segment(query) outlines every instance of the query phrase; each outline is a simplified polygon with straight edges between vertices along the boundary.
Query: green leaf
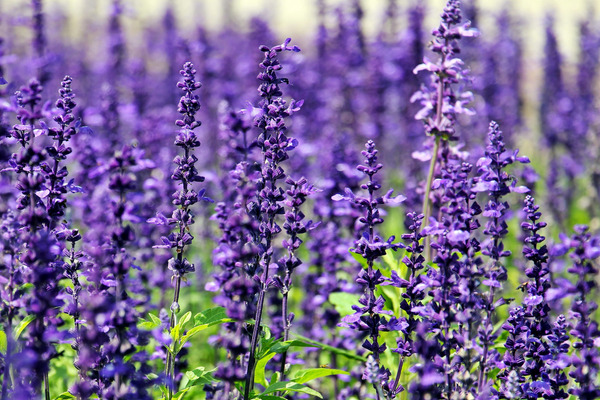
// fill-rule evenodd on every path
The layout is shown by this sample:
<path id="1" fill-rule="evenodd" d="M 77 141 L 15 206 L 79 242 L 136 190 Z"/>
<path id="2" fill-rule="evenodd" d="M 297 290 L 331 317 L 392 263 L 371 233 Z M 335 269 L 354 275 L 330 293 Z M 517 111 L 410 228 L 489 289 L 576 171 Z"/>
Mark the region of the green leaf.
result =
<path id="1" fill-rule="evenodd" d="M 343 292 L 334 292 L 329 295 L 329 301 L 334 307 L 337 312 L 342 316 L 347 315 L 353 314 L 355 312 L 351 307 L 358 304 L 359 295 L 352 294 Z"/>
<path id="2" fill-rule="evenodd" d="M 150 320 L 146 320 L 140 317 L 140 321 L 137 326 L 142 329 L 148 330 L 152 330 L 161 325 L 163 323 L 162 322 L 158 317 L 151 313 L 149 313 Z"/>
<path id="3" fill-rule="evenodd" d="M 13 335 L 16 341 L 17 340 L 18 340 L 20 336 L 27 326 L 35 319 L 35 315 L 28 315 L 14 328 Z"/>
<path id="4" fill-rule="evenodd" d="M 5 354 L 7 351 L 7 337 L 5 332 L 1 330 L 0 331 L 0 354 Z"/>
<path id="5" fill-rule="evenodd" d="M 200 312 L 194 316 L 194 326 L 206 325 L 210 326 L 230 320 L 227 316 L 225 308 L 221 307 L 216 307 Z"/>
<path id="6" fill-rule="evenodd" d="M 259 346 L 259 350 L 256 357 L 257 359 L 261 359 L 262 358 L 271 352 L 271 348 L 277 343 L 281 340 L 274 337 L 264 338 L 266 337 L 261 337 L 260 340 Z"/>
<path id="7" fill-rule="evenodd" d="M 282 382 L 278 382 L 271 385 L 260 395 L 258 397 L 262 399 L 265 399 L 261 396 L 268 395 L 281 391 L 291 391 L 295 392 L 308 394 L 319 398 L 323 398 L 321 394 L 315 390 L 309 387 L 299 383 L 295 382 L 284 381 Z"/>
<path id="8" fill-rule="evenodd" d="M 257 398 L 259 398 L 263 400 L 287 400 L 283 397 L 277 396 L 266 395 L 262 395 Z"/>
<path id="9" fill-rule="evenodd" d="M 175 325 L 171 330 L 170 334 L 173 340 L 173 345 L 174 347 L 175 343 L 179 341 L 181 334 L 180 327 L 179 325 Z"/>
<path id="10" fill-rule="evenodd" d="M 191 320 L 192 315 L 191 311 L 189 311 L 183 315 L 180 319 L 177 325 L 179 325 L 182 331 L 185 325 L 186 324 Z"/>
<path id="11" fill-rule="evenodd" d="M 395 271 L 398 273 L 400 272 L 400 262 L 396 259 L 394 253 L 396 252 L 389 251 L 381 258 L 384 262 L 384 269 L 388 270 Z M 386 265 L 389 268 L 385 268 Z"/>
<path id="12" fill-rule="evenodd" d="M 180 348 L 182 348 L 186 342 L 202 330 L 207 329 L 203 326 L 198 326 L 191 329 L 182 337 L 181 336 L 180 342 L 178 346 Z"/>
<path id="13" fill-rule="evenodd" d="M 185 388 L 190 388 L 194 386 L 208 384 L 214 381 L 212 374 L 215 370 L 215 369 L 210 370 L 206 370 L 205 367 L 199 367 L 185 373 L 185 374 L 189 381 L 188 382 Z"/>
<path id="14" fill-rule="evenodd" d="M 269 353 L 257 361 L 255 369 L 255 382 L 256 382 L 266 388 L 269 386 L 269 382 L 266 379 L 265 373 L 265 369 L 267 364 L 277 353 Z"/>
<path id="15" fill-rule="evenodd" d="M 275 343 L 270 349 L 271 352 L 278 353 L 283 353 L 287 351 L 290 347 L 318 347 L 313 344 L 305 341 L 299 340 L 290 340 L 288 341 Z"/>
<path id="16" fill-rule="evenodd" d="M 401 301 L 400 289 L 396 287 L 389 285 L 391 286 L 379 286 L 378 290 L 380 291 L 384 298 L 392 303 L 392 310 L 395 315 L 401 315 L 400 303 L 401 305 L 400 299 Z"/>
<path id="17" fill-rule="evenodd" d="M 367 260 L 360 255 L 351 251 L 349 251 L 352 257 L 364 268 L 368 268 Z"/>
<path id="18" fill-rule="evenodd" d="M 149 313 L 150 320 L 146 320 L 142 318 L 141 317 L 141 322 L 139 322 L 137 326 L 142 329 L 148 330 L 152 330 L 161 325 L 163 323 L 162 322 L 158 317 L 151 313 Z"/>
<path id="19" fill-rule="evenodd" d="M 178 392 L 174 395 L 173 399 L 178 400 L 182 400 L 184 396 L 190 389 L 191 388 L 185 388 Z"/>
<path id="20" fill-rule="evenodd" d="M 152 322 L 141 319 L 141 320 L 137 325 L 138 329 L 149 330 L 156 328 Z"/>
<path id="21" fill-rule="evenodd" d="M 366 357 L 360 356 L 353 352 L 347 350 L 339 349 L 335 347 L 310 339 L 304 336 L 297 334 L 293 334 L 297 337 L 303 341 L 315 345 L 315 347 L 319 348 L 344 357 L 350 359 L 366 362 L 367 361 Z"/>
<path id="22" fill-rule="evenodd" d="M 153 323 L 157 325 L 155 326 L 158 326 L 162 324 L 162 322 L 158 317 L 151 313 L 149 313 L 149 315 Z"/>
<path id="23" fill-rule="evenodd" d="M 292 381 L 302 384 L 319 378 L 334 375 L 349 375 L 349 372 L 342 370 L 337 369 L 319 368 L 313 368 L 311 369 L 306 369 L 298 371 L 295 375 Z"/>
<path id="24" fill-rule="evenodd" d="M 56 397 L 55 398 L 54 400 L 63 400 L 72 399 L 76 399 L 76 397 L 70 393 L 68 392 L 64 392 L 62 393 Z"/>
<path id="25" fill-rule="evenodd" d="M 278 371 L 277 371 L 272 374 L 270 382 L 272 384 L 280 381 L 281 379 L 281 373 Z"/>

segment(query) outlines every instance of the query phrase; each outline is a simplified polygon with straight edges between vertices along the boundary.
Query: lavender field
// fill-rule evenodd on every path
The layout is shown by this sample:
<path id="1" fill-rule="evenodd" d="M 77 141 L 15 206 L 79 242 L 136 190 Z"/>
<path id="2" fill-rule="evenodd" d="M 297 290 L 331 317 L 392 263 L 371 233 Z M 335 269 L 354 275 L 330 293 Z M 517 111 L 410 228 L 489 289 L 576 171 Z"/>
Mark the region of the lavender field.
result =
<path id="1" fill-rule="evenodd" d="M 375 29 L 366 29 L 365 0 L 310 1 L 317 30 L 289 39 L 267 10 L 238 24 L 234 1 L 224 2 L 224 24 L 209 28 L 204 15 L 191 26 L 179 18 L 173 2 L 167 2 L 158 22 L 131 24 L 136 2 L 110 0 L 109 13 L 100 12 L 97 3 L 81 14 L 48 0 L 22 1 L 0 17 L 0 399 L 176 399 L 265 400 L 306 399 L 391 400 L 600 399 L 599 271 L 600 267 L 600 120 L 599 99 L 600 24 L 592 9 L 577 23 L 575 39 L 560 35 L 553 10 L 547 9 L 534 39 L 523 32 L 528 18 L 508 6 L 487 12 L 472 0 L 449 0 L 436 10 L 422 1 L 385 0 Z M 70 27 L 74 20 L 86 28 L 75 38 Z"/>

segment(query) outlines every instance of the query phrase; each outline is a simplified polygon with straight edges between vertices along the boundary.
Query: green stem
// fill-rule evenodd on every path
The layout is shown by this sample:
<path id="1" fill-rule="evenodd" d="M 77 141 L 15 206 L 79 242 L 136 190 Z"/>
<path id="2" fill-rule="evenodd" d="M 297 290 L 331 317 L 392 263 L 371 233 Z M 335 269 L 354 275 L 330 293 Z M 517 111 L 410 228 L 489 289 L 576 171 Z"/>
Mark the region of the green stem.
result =
<path id="1" fill-rule="evenodd" d="M 166 369 L 165 372 L 167 376 L 168 395 L 168 399 L 171 400 L 173 395 L 173 387 L 175 386 L 174 367 L 175 359 L 175 355 L 169 352 L 167 355 Z M 176 284 L 174 293 L 173 304 L 178 303 L 180 294 L 181 282 L 181 278 L 179 275 L 176 280 Z M 175 325 L 175 320 L 176 314 L 172 305 L 169 323 L 169 331 L 172 331 Z M 178 253 L 179 256 L 183 253 Z"/>
<path id="2" fill-rule="evenodd" d="M 431 188 L 433 181 L 437 159 L 438 154 L 440 146 L 441 137 L 436 135 L 434 147 L 432 153 L 427 181 L 424 198 L 422 214 L 424 215 L 424 225 L 427 226 L 429 219 L 431 215 L 431 199 L 430 201 Z M 425 262 L 431 261 L 431 254 L 430 237 L 428 234 L 425 238 L 425 250 L 424 248 Z"/>

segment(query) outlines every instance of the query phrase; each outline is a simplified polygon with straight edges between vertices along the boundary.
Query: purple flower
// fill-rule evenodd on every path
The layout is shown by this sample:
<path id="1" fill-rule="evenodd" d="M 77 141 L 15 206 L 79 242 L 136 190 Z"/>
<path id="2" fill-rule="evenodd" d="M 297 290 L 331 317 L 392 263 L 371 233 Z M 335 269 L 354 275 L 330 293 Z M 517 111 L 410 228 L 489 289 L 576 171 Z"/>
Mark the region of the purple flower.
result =
<path id="1" fill-rule="evenodd" d="M 388 321 L 383 315 L 391 313 L 383 309 L 384 301 L 382 296 L 376 297 L 376 288 L 380 285 L 387 284 L 388 279 L 384 277 L 379 270 L 374 268 L 374 263 L 376 259 L 385 255 L 388 250 L 395 250 L 404 246 L 393 243 L 394 236 L 386 240 L 375 234 L 375 226 L 384 222 L 379 208 L 379 204 L 398 204 L 404 200 L 404 196 L 391 197 L 390 191 L 382 197 L 376 197 L 376 193 L 382 186 L 374 179 L 376 174 L 382 169 L 382 165 L 377 162 L 377 152 L 374 142 L 369 140 L 361 154 L 365 157 L 364 164 L 357 167 L 369 180 L 360 187 L 368 192 L 368 197 L 357 196 L 347 189 L 346 195 L 333 195 L 334 202 L 343 200 L 351 202 L 364 211 L 364 216 L 360 216 L 358 220 L 363 227 L 363 233 L 350 250 L 359 255 L 366 261 L 367 267 L 360 270 L 356 282 L 364 287 L 364 292 L 359 300 L 360 306 L 353 306 L 355 313 L 344 317 L 339 325 L 366 332 L 370 338 L 363 343 L 362 347 L 371 352 L 375 362 L 379 364 L 380 356 L 387 348 L 385 344 L 379 344 L 380 331 L 389 330 Z M 364 376 L 372 376 L 368 366 Z M 387 371 L 383 380 L 387 381 L 389 377 L 389 371 Z M 390 390 L 395 393 L 395 386 Z"/>
<path id="2" fill-rule="evenodd" d="M 297 52 L 301 50 L 296 46 L 289 46 L 291 39 L 287 38 L 283 44 L 270 48 L 261 44 L 259 50 L 264 54 L 264 60 L 260 63 L 261 71 L 256 78 L 261 82 L 258 89 L 261 98 L 260 109 L 255 118 L 254 124 L 260 131 L 257 142 L 263 156 L 261 168 L 261 174 L 257 182 L 257 201 L 253 204 L 248 205 L 250 214 L 257 219 L 260 235 L 255 239 L 259 252 L 255 265 L 249 272 L 260 283 L 260 288 L 255 319 L 255 323 L 252 334 L 244 395 L 244 399 L 248 400 L 250 391 L 254 388 L 253 378 L 256 359 L 256 353 L 265 297 L 269 285 L 272 280 L 269 275 L 273 256 L 273 239 L 282 231 L 275 217 L 284 213 L 283 202 L 285 198 L 283 189 L 278 185 L 286 176 L 281 164 L 289 158 L 287 153 L 297 147 L 297 141 L 287 136 L 286 131 L 285 119 L 299 110 L 303 102 L 292 100 L 289 105 L 283 99 L 280 84 L 289 83 L 288 79 L 278 77 L 277 72 L 282 68 L 278 58 L 279 53 L 286 51 Z"/>

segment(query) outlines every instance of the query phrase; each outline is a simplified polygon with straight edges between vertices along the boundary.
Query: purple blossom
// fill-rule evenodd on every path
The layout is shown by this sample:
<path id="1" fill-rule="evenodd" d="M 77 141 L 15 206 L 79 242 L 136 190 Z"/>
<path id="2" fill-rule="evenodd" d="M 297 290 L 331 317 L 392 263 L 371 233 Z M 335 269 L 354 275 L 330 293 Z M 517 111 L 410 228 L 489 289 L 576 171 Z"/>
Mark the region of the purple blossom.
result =
<path id="1" fill-rule="evenodd" d="M 289 105 L 283 100 L 280 85 L 284 83 L 289 83 L 288 79 L 278 77 L 277 72 L 282 68 L 277 55 L 284 51 L 300 52 L 298 46 L 289 46 L 291 39 L 287 38 L 282 44 L 270 48 L 261 44 L 259 49 L 265 57 L 260 64 L 262 70 L 256 78 L 261 82 L 258 89 L 261 99 L 259 113 L 255 116 L 254 124 L 260 131 L 257 142 L 263 156 L 261 168 L 261 174 L 257 182 L 258 195 L 256 203 L 249 205 L 249 212 L 258 222 L 260 235 L 255 239 L 259 252 L 256 263 L 249 273 L 256 276 L 260 286 L 257 308 L 251 342 L 244 394 L 244 399 L 248 400 L 250 392 L 254 386 L 253 378 L 256 359 L 255 359 L 265 297 L 266 293 L 271 282 L 269 271 L 271 267 L 273 252 L 273 239 L 282 231 L 276 220 L 277 216 L 284 213 L 284 193 L 278 182 L 285 179 L 286 175 L 281 164 L 289 158 L 287 153 L 297 147 L 297 140 L 286 136 L 285 118 L 295 113 L 302 106 L 303 101 L 291 101 Z"/>
<path id="2" fill-rule="evenodd" d="M 373 177 L 382 169 L 382 164 L 377 162 L 377 152 L 374 142 L 369 140 L 361 154 L 365 157 L 364 165 L 360 165 L 356 168 L 369 179 L 360 187 L 368 192 L 368 197 L 357 196 L 347 189 L 346 195 L 335 195 L 332 200 L 337 201 L 345 200 L 353 203 L 364 210 L 364 215 L 357 220 L 365 227 L 363 233 L 350 250 L 359 255 L 366 261 L 367 266 L 359 272 L 356 282 L 364 288 L 364 292 L 359 300 L 360 306 L 352 306 L 356 313 L 344 317 L 339 326 L 348 327 L 360 331 L 365 331 L 369 337 L 361 346 L 371 352 L 376 363 L 380 363 L 380 356 L 388 347 L 384 344 L 379 344 L 380 331 L 390 330 L 394 321 L 388 321 L 384 315 L 391 313 L 383 308 L 385 300 L 382 296 L 376 297 L 376 286 L 387 284 L 388 279 L 383 276 L 380 270 L 374 268 L 374 263 L 376 259 L 385 255 L 388 250 L 395 250 L 404 246 L 393 243 L 393 236 L 386 240 L 375 234 L 375 226 L 384 222 L 379 208 L 380 204 L 398 204 L 404 200 L 404 196 L 399 195 L 392 198 L 390 191 L 381 197 L 375 197 L 375 193 L 382 187 Z M 389 371 L 382 370 L 385 378 L 380 380 L 386 386 L 386 382 L 389 378 Z M 395 398 L 396 387 L 389 387 Z M 365 376 L 373 375 L 368 368 Z M 376 390 L 380 390 L 376 384 Z"/>

